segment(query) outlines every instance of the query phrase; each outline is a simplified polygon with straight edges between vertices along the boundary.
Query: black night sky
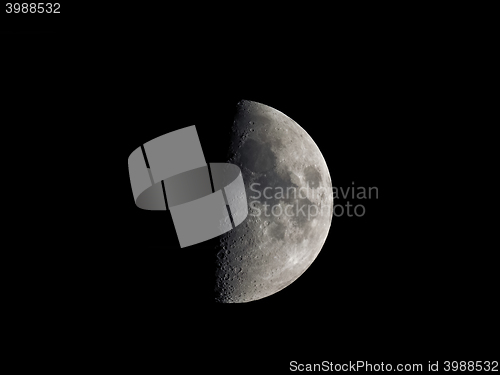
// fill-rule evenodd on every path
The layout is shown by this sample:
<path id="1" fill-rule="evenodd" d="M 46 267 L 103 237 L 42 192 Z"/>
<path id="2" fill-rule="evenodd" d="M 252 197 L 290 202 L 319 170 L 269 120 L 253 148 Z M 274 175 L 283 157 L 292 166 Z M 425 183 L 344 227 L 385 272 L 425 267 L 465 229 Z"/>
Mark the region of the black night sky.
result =
<path id="1" fill-rule="evenodd" d="M 429 50 L 414 33 L 403 34 L 374 23 L 326 22 L 291 20 L 294 25 L 274 24 L 272 16 L 223 23 L 187 17 L 175 24 L 176 12 L 165 8 L 160 15 L 143 8 L 135 15 L 133 9 L 82 9 L 62 3 L 60 17 L 16 14 L 2 23 L 2 59 L 9 66 L 3 72 L 8 99 L 3 122 L 13 121 L 11 139 L 27 133 L 29 149 L 23 160 L 36 160 L 35 174 L 29 179 L 34 205 L 35 243 L 21 241 L 13 259 L 17 303 L 27 303 L 25 324 L 47 336 L 43 321 L 71 331 L 63 337 L 83 337 L 89 333 L 98 347 L 103 336 L 114 350 L 176 361 L 167 344 L 172 343 L 178 352 L 192 352 L 192 366 L 213 369 L 288 371 L 289 362 L 363 360 L 404 362 L 405 354 L 421 356 L 423 364 L 444 354 L 440 340 L 452 341 L 464 329 L 485 330 L 491 310 L 487 276 L 463 279 L 464 258 L 456 258 L 447 242 L 436 237 L 432 208 L 420 193 L 429 171 L 427 150 L 440 142 L 424 136 L 438 133 L 436 90 L 441 90 L 424 52 Z M 225 161 L 224 138 L 231 123 L 235 104 L 242 99 L 257 101 L 279 110 L 297 122 L 314 140 L 326 160 L 334 187 L 378 187 L 378 199 L 350 201 L 366 208 L 364 217 L 334 217 L 325 245 L 309 269 L 286 289 L 264 299 L 244 304 L 215 304 L 211 298 L 212 256 L 202 244 L 180 250 L 169 213 L 141 211 L 134 205 L 126 162 L 131 151 L 151 139 L 182 127 L 196 125 L 207 161 Z M 475 313 L 457 306 L 461 300 L 467 306 L 473 297 L 484 301 Z M 195 363 L 209 352 L 209 359 Z"/>

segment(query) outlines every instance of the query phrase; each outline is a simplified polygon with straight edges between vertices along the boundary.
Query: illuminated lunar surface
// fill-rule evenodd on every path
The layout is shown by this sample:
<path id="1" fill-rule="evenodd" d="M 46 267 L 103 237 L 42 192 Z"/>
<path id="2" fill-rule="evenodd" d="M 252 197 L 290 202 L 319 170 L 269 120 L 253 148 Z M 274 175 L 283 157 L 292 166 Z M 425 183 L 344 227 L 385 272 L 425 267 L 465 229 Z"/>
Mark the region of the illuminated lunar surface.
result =
<path id="1" fill-rule="evenodd" d="M 216 252 L 215 301 L 223 303 L 237 303 L 254 301 L 271 295 L 288 286 L 307 270 L 322 249 L 331 226 L 333 202 L 331 178 L 325 161 L 318 147 L 309 135 L 297 123 L 281 112 L 263 104 L 242 100 L 238 105 L 232 129 L 232 135 L 228 161 L 240 167 L 245 185 L 250 214 L 242 224 L 221 236 Z"/>

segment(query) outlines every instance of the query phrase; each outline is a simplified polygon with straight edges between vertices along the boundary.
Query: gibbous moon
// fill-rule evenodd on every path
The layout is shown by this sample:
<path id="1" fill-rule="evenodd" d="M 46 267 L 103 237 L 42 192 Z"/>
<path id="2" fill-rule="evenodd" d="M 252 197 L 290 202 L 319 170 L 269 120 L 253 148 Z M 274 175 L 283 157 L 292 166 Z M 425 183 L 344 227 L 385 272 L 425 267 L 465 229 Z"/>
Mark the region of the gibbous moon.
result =
<path id="1" fill-rule="evenodd" d="M 248 202 L 248 215 L 243 223 L 221 236 L 216 252 L 215 301 L 223 303 L 238 303 L 258 300 L 276 293 L 289 285 L 302 275 L 317 257 L 324 244 L 331 225 L 333 210 L 333 201 L 331 177 L 325 161 L 317 145 L 301 126 L 280 111 L 259 103 L 245 100 L 238 103 L 233 125 L 228 162 L 236 165 L 241 169 Z"/>

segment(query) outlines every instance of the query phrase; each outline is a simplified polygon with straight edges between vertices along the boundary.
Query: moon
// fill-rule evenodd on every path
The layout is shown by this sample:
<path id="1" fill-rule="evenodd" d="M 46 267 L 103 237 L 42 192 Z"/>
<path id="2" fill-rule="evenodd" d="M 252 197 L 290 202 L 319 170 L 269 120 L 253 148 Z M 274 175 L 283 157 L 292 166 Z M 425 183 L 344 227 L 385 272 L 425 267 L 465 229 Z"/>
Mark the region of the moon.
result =
<path id="1" fill-rule="evenodd" d="M 258 300 L 272 295 L 291 284 L 308 269 L 323 247 L 331 226 L 333 211 L 333 199 L 331 179 L 327 165 L 318 147 L 306 131 L 290 118 L 278 110 L 257 102 L 242 100 L 237 105 L 231 132 L 228 162 L 236 165 L 241 169 L 247 197 L 249 214 L 244 222 L 220 237 L 216 247 L 215 272 L 215 301 L 221 303 L 240 303 Z"/>

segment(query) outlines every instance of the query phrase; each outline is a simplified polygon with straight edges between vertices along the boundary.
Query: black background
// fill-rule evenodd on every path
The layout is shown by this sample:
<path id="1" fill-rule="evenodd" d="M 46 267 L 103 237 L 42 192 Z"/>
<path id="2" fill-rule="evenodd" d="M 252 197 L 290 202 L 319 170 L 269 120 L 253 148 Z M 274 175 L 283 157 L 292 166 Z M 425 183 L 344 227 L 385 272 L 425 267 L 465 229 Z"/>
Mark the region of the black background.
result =
<path id="1" fill-rule="evenodd" d="M 447 224 L 435 219 L 440 211 L 422 193 L 433 181 L 430 150 L 441 144 L 439 109 L 447 105 L 443 89 L 453 83 L 442 77 L 448 69 L 442 46 L 424 42 L 418 29 L 400 33 L 399 28 L 358 21 L 338 23 L 341 16 L 334 14 L 331 20 L 303 22 L 308 16 L 275 25 L 271 15 L 222 23 L 213 18 L 202 24 L 190 16 L 175 24 L 176 11 L 153 15 L 151 11 L 79 11 L 63 14 L 59 22 L 19 29 L 19 24 L 3 32 L 8 69 L 4 75 L 11 84 L 5 87 L 15 135 L 28 134 L 29 156 L 36 155 L 37 169 L 31 180 L 38 188 L 35 196 L 27 186 L 35 212 L 27 225 L 35 226 L 33 238 L 22 237 L 13 285 L 22 287 L 23 293 L 16 294 L 27 326 L 48 336 L 45 321 L 62 328 L 64 340 L 89 336 L 93 344 L 118 360 L 128 352 L 174 361 L 177 353 L 190 353 L 194 366 L 236 371 L 247 366 L 257 369 L 266 363 L 272 371 L 287 370 L 289 361 L 334 361 L 392 357 L 401 362 L 406 355 L 423 355 L 426 361 L 459 345 L 454 339 L 487 330 L 492 302 L 487 273 L 477 277 L 477 263 L 452 246 L 445 233 Z M 134 149 L 161 134 L 195 124 L 208 162 L 224 161 L 224 142 L 236 103 L 243 98 L 271 106 L 292 118 L 312 137 L 324 155 L 335 187 L 378 186 L 379 199 L 350 202 L 366 205 L 364 217 L 334 217 L 327 241 L 311 267 L 295 282 L 275 295 L 246 304 L 214 304 L 211 298 L 212 261 L 208 243 L 180 250 L 169 213 L 140 211 L 133 203 L 126 160 Z M 64 175 L 64 183 L 54 190 L 50 181 Z"/>

